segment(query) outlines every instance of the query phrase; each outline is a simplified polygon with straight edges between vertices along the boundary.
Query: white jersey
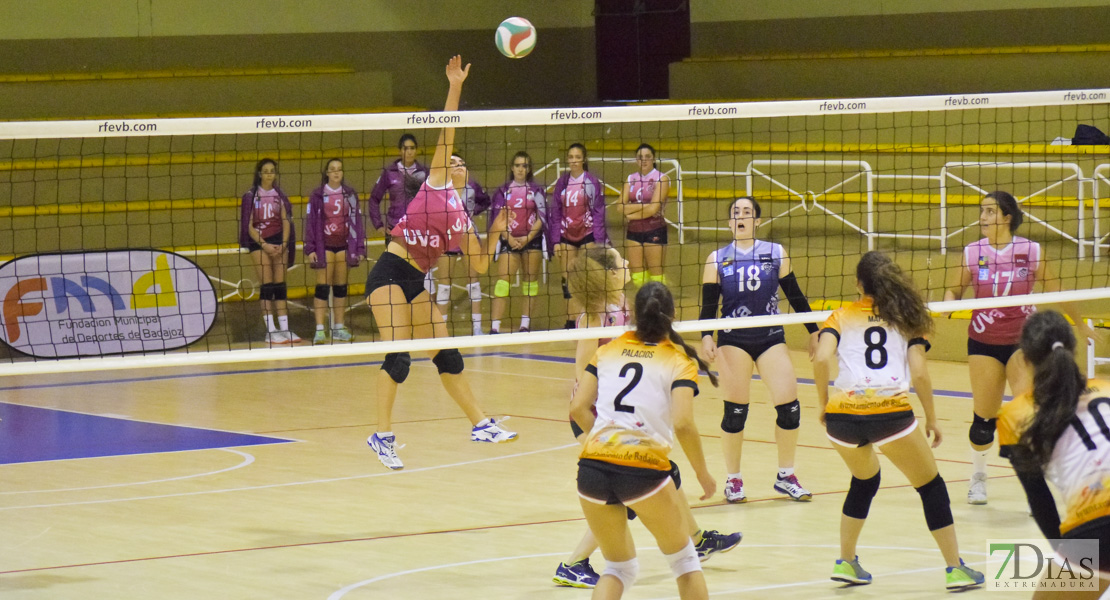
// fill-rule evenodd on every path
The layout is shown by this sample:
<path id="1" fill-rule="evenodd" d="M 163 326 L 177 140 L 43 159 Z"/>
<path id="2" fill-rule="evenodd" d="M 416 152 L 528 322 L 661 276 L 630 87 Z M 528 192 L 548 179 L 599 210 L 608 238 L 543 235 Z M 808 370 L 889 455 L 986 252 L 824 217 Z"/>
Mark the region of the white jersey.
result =
<path id="1" fill-rule="evenodd" d="M 1061 533 L 1065 533 L 1079 525 L 1101 517 L 1110 516 L 1110 421 L 1110 382 L 1103 380 L 1089 380 L 1087 388 L 1082 393 L 1072 425 L 1066 429 L 1057 442 L 1045 473 L 1047 479 L 1060 490 L 1065 504 L 1065 517 L 1061 524 Z"/>

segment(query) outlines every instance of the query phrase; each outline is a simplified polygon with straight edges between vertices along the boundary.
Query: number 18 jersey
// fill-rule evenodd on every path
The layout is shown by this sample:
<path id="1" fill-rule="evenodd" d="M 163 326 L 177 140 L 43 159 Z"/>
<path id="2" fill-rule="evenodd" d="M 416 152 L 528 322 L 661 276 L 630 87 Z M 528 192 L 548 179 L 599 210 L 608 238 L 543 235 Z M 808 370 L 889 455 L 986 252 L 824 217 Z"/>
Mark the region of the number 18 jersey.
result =
<path id="1" fill-rule="evenodd" d="M 756 240 L 750 249 L 742 249 L 732 242 L 711 254 L 709 261 L 716 262 L 722 297 L 721 318 L 772 315 L 779 314 L 778 305 L 779 274 L 783 253 L 782 245 L 765 241 Z M 760 342 L 770 337 L 783 334 L 783 327 L 742 328 L 733 330 L 721 330 L 722 337 L 749 342 Z"/>

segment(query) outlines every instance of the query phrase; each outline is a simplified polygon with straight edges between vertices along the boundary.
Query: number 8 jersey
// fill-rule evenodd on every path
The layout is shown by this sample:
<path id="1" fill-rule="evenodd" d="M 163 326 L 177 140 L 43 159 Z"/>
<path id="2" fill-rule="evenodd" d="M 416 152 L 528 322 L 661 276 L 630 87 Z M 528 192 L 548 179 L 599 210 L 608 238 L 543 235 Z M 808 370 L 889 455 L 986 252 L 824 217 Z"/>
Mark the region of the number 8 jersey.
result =
<path id="1" fill-rule="evenodd" d="M 834 384 L 841 392 L 830 397 L 826 412 L 861 415 L 871 415 L 913 410 L 907 398 L 910 382 L 907 355 L 909 345 L 929 343 L 922 337 L 907 341 L 898 330 L 874 314 L 871 298 L 866 296 L 860 300 L 836 310 L 822 326 L 821 331 L 833 333 L 838 339 L 839 373 Z"/>

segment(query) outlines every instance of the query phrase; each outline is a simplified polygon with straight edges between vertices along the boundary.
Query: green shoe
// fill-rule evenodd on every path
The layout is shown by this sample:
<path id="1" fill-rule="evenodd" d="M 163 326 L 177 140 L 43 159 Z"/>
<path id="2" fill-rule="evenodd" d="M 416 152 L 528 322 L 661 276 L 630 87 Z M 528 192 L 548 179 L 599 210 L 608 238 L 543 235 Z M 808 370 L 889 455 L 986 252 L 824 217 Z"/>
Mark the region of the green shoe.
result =
<path id="1" fill-rule="evenodd" d="M 339 327 L 332 329 L 332 337 L 335 342 L 347 342 L 351 341 L 353 336 L 348 328 L 344 325 L 340 325 Z"/>
<path id="2" fill-rule="evenodd" d="M 327 336 L 327 332 L 324 330 L 316 330 L 313 340 L 313 344 L 315 345 L 327 343 L 328 339 Z"/>
<path id="3" fill-rule="evenodd" d="M 849 584 L 860 585 L 870 584 L 873 576 L 860 566 L 857 555 L 852 561 L 845 561 L 841 559 L 837 559 L 831 579 L 837 581 Z"/>
<path id="4" fill-rule="evenodd" d="M 985 581 L 984 574 L 969 567 L 967 567 L 961 557 L 959 567 L 946 567 L 946 588 L 950 590 L 966 588 L 982 585 Z"/>

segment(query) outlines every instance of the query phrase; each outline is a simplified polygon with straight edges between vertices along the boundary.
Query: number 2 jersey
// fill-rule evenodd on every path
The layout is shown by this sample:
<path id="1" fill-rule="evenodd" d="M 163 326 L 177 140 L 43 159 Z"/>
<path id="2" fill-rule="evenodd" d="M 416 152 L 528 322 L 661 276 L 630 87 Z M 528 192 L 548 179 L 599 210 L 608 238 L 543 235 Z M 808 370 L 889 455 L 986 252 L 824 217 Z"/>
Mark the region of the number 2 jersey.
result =
<path id="1" fill-rule="evenodd" d="M 906 339 L 896 328 L 874 314 L 872 298 L 866 296 L 856 302 L 836 310 L 821 327 L 821 332 L 832 332 L 838 339 L 839 372 L 834 385 L 840 392 L 831 395 L 825 412 L 832 414 L 875 415 L 913 410 L 908 398 L 910 383 L 907 355 L 910 345 L 924 344 L 928 350 L 928 342 L 923 338 Z"/>
<path id="2" fill-rule="evenodd" d="M 743 249 L 731 243 L 715 251 L 706 262 L 716 262 L 722 297 L 721 318 L 773 315 L 779 314 L 779 276 L 783 253 L 782 245 L 757 239 L 751 248 Z M 721 330 L 719 340 L 731 340 L 743 343 L 761 342 L 775 336 L 783 336 L 782 326 L 768 327 L 729 329 Z"/>
<path id="3" fill-rule="evenodd" d="M 999 297 L 1032 293 L 1036 274 L 1041 258 L 1041 245 L 1024 238 L 1015 236 L 1010 244 L 998 251 L 985 238 L 968 245 L 964 251 L 964 268 L 969 269 L 976 298 Z M 979 342 L 995 345 L 1007 345 L 1016 344 L 1020 341 L 1021 331 L 1027 317 L 1036 310 L 1032 305 L 973 310 L 968 337 Z"/>
<path id="4" fill-rule="evenodd" d="M 1080 396 L 1075 417 L 1057 441 L 1051 458 L 1045 472 L 1045 478 L 1060 490 L 1065 506 L 1065 515 L 1061 522 L 1060 531 L 1064 534 L 1082 524 L 1104 517 L 1110 517 L 1110 428 L 1107 424 L 1110 419 L 1110 380 L 1090 379 Z M 1027 393 L 1018 396 L 1003 406 L 998 416 L 998 433 L 1000 447 L 1015 445 L 1034 416 L 1035 407 L 1031 394 Z"/>
<path id="5" fill-rule="evenodd" d="M 596 403 L 597 417 L 590 438 L 606 427 L 639 432 L 663 442 L 667 448 L 673 446 L 672 390 L 682 386 L 691 387 L 697 395 L 698 365 L 682 348 L 667 340 L 656 343 L 647 343 L 639 340 L 634 332 L 630 331 L 599 348 L 585 370 L 598 378 L 598 393 Z M 636 448 L 630 447 L 619 453 L 624 459 L 597 459 L 627 466 L 655 469 L 670 470 L 669 462 L 638 461 Z"/>

